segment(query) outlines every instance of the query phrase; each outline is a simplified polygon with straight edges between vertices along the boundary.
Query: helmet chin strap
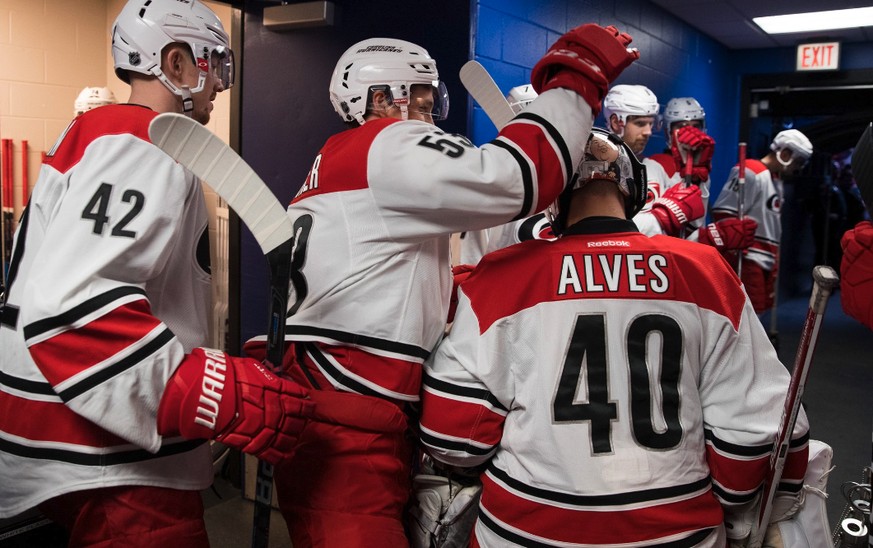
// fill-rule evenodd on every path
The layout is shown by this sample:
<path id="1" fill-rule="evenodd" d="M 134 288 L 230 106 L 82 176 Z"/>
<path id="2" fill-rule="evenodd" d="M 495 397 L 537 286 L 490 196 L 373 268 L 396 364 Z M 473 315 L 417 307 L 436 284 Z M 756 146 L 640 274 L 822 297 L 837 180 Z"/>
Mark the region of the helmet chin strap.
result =
<path id="1" fill-rule="evenodd" d="M 188 86 L 182 86 L 179 90 L 179 94 L 181 97 L 182 109 L 184 115 L 190 118 L 192 117 L 193 109 L 193 100 L 191 91 Z"/>

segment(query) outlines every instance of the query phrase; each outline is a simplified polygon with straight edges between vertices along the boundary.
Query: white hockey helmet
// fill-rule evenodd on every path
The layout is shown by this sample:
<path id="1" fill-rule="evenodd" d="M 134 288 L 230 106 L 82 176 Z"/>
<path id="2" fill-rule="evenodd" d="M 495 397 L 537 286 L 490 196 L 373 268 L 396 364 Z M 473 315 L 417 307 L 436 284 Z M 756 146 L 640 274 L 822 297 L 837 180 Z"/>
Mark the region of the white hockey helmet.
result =
<path id="1" fill-rule="evenodd" d="M 582 187 L 591 180 L 606 180 L 614 182 L 625 197 L 625 212 L 627 220 L 633 218 L 646 203 L 647 193 L 647 176 L 645 166 L 639 161 L 631 148 L 618 135 L 601 128 L 593 127 L 587 143 L 583 159 L 577 169 L 571 182 L 548 209 L 553 231 L 556 235 L 562 234 L 566 228 L 566 220 L 573 191 Z"/>
<path id="2" fill-rule="evenodd" d="M 512 88 L 507 96 L 507 100 L 515 113 L 519 113 L 539 95 L 537 93 L 533 88 L 531 84 L 524 84 L 526 85 L 517 86 Z"/>
<path id="3" fill-rule="evenodd" d="M 329 85 L 330 98 L 332 105 L 343 121 L 363 124 L 365 115 L 371 104 L 371 95 L 374 88 L 384 90 L 390 102 L 401 109 L 403 119 L 407 119 L 411 86 L 417 84 L 433 86 L 434 106 L 431 114 L 435 120 L 444 120 L 448 113 L 448 94 L 444 85 L 439 79 L 436 62 L 423 47 L 403 40 L 387 38 L 371 38 L 357 43 L 344 52 L 337 63 Z"/>
<path id="4" fill-rule="evenodd" d="M 74 103 L 74 116 L 77 116 L 96 107 L 117 103 L 115 96 L 107 87 L 85 87 L 78 95 Z"/>
<path id="5" fill-rule="evenodd" d="M 656 96 L 648 87 L 641 85 L 630 85 L 623 84 L 610 87 L 603 101 L 603 112 L 608 126 L 613 113 L 622 125 L 626 124 L 628 116 L 654 116 L 656 127 L 660 121 L 658 114 L 660 107 Z"/>
<path id="6" fill-rule="evenodd" d="M 779 153 L 782 149 L 789 149 L 792 153 L 792 161 L 795 157 L 800 160 L 800 165 L 805 164 L 813 152 L 813 146 L 807 137 L 801 131 L 794 129 L 788 129 L 780 132 L 775 136 L 770 146 L 771 150 L 777 153 L 776 158 L 784 167 L 792 162 L 785 162 Z"/>
<path id="7" fill-rule="evenodd" d="M 168 89 L 186 101 L 190 99 L 190 94 L 202 91 L 208 72 L 212 72 L 226 90 L 234 83 L 234 60 L 228 37 L 221 22 L 215 13 L 198 0 L 129 0 L 116 19 L 112 29 L 112 51 L 116 75 L 122 80 L 129 84 L 128 71 L 156 76 Z M 169 81 L 161 69 L 161 54 L 164 47 L 172 43 L 183 43 L 189 45 L 193 57 L 201 72 L 197 86 L 192 89 L 179 88 Z"/>
<path id="8" fill-rule="evenodd" d="M 663 119 L 665 123 L 671 126 L 674 122 L 700 120 L 705 124 L 705 111 L 698 101 L 692 97 L 681 97 L 671 99 L 664 108 L 663 115 Z"/>

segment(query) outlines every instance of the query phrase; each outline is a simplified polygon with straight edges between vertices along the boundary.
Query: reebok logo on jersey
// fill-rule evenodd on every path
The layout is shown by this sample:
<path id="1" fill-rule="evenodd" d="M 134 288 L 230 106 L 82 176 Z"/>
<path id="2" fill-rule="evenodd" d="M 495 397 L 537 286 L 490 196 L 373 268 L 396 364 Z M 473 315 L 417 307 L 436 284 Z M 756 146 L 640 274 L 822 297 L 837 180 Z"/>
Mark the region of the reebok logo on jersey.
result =
<path id="1" fill-rule="evenodd" d="M 589 248 L 608 247 L 630 247 L 630 243 L 626 241 L 616 240 L 607 240 L 601 241 L 588 242 L 587 245 Z"/>
<path id="2" fill-rule="evenodd" d="M 196 411 L 194 422 L 211 430 L 215 429 L 223 389 L 225 385 L 227 364 L 225 354 L 219 351 L 204 349 L 204 353 L 207 358 L 204 365 L 204 374 L 201 387 L 201 394 L 199 400 L 199 405 Z"/>

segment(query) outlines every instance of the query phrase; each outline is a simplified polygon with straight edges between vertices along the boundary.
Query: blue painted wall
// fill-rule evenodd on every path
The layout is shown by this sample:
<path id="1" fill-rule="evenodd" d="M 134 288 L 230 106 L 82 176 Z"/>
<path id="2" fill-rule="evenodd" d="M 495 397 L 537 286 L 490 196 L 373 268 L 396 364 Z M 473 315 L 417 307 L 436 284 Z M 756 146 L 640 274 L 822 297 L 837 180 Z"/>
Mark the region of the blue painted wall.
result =
<path id="1" fill-rule="evenodd" d="M 697 98 L 706 111 L 708 132 L 717 141 L 713 163 L 713 196 L 717 195 L 737 157 L 742 79 L 744 74 L 790 73 L 795 71 L 795 48 L 781 48 L 762 50 L 730 50 L 646 0 L 554 0 L 547 2 L 532 0 L 480 0 L 473 3 L 473 56 L 486 67 L 504 92 L 528 81 L 532 67 L 555 39 L 574 26 L 590 22 L 602 25 L 613 25 L 635 38 L 632 45 L 640 50 L 641 58 L 624 72 L 615 83 L 647 85 L 656 95 L 663 107 L 672 97 L 691 96 Z M 841 68 L 856 69 L 873 67 L 873 57 L 870 44 L 842 44 Z M 496 130 L 482 111 L 475 106 L 471 109 L 470 136 L 478 145 L 496 136 Z M 651 139 L 644 155 L 660 152 L 665 146 L 665 136 L 661 133 Z M 603 127 L 605 123 L 601 115 L 594 123 Z"/>

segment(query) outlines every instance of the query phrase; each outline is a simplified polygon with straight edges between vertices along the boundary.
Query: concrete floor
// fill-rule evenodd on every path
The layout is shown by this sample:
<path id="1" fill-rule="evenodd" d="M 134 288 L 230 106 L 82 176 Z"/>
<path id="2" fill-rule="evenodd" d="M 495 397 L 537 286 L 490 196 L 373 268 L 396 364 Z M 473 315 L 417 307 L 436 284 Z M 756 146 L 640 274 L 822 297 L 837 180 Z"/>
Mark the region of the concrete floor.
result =
<path id="1" fill-rule="evenodd" d="M 871 429 L 873 418 L 873 333 L 842 314 L 838 291 L 829 303 L 803 400 L 810 418 L 812 437 L 828 443 L 834 450 L 834 471 L 829 475 L 827 507 L 831 528 L 835 527 L 845 504 L 839 488 L 844 482 L 860 480 L 862 468 L 871 464 Z M 241 497 L 239 489 L 225 479 L 217 478 L 214 488 L 203 492 L 209 536 L 213 548 L 236 548 L 250 546 L 253 503 Z M 779 304 L 777 317 L 778 347 L 781 359 L 790 370 L 793 366 L 795 353 L 809 298 L 794 298 Z M 34 531 L 26 538 L 0 538 L 0 548 L 62 548 L 65 542 L 49 527 L 43 527 L 42 532 Z M 274 511 L 271 526 L 270 548 L 290 548 L 291 544 L 281 516 Z M 766 327 L 770 327 L 769 317 L 765 315 L 762 319 Z"/>

